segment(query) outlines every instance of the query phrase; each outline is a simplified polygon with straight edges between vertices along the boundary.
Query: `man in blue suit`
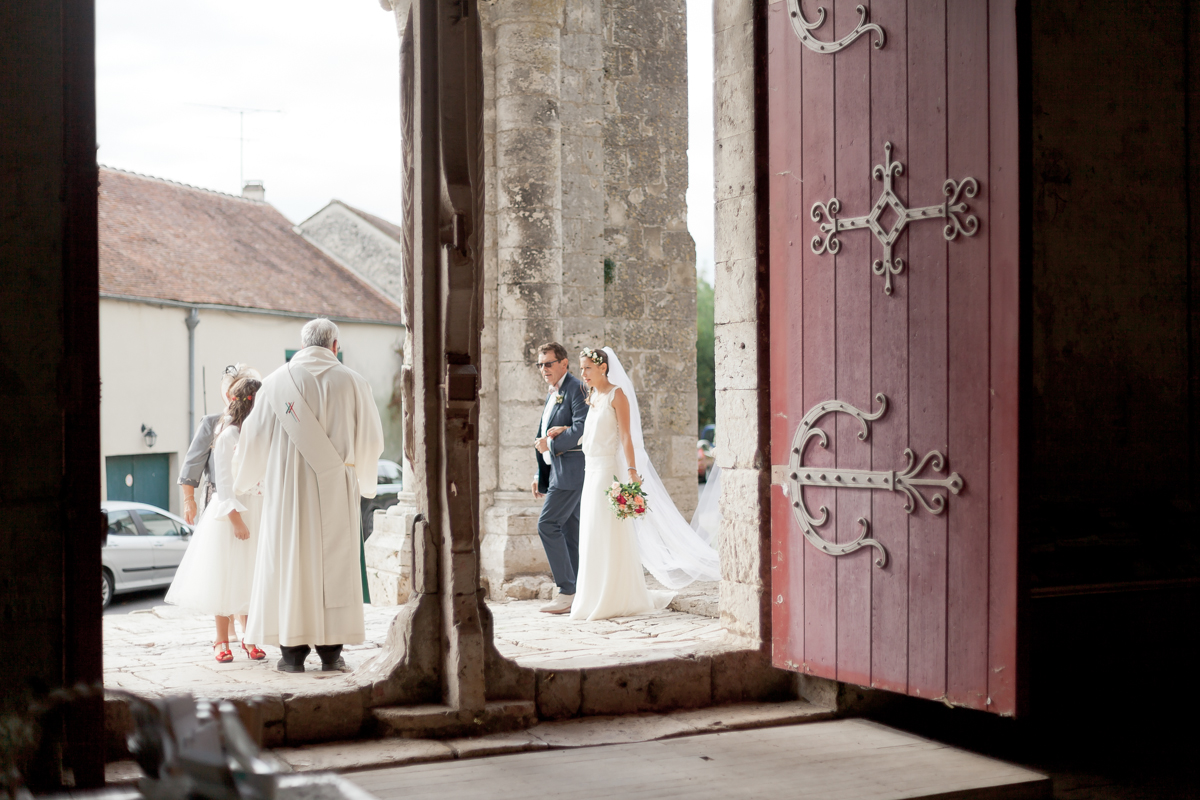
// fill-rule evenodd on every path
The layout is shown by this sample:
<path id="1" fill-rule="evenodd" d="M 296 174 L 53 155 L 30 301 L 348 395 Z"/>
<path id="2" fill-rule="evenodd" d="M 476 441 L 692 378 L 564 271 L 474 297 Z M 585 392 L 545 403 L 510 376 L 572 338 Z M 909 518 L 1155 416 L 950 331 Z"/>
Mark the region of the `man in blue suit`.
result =
<path id="1" fill-rule="evenodd" d="M 538 350 L 537 368 L 549 387 L 535 442 L 537 469 L 531 487 L 535 498 L 546 497 L 537 526 L 559 592 L 554 601 L 540 610 L 547 613 L 564 614 L 570 611 L 576 589 L 575 584 L 579 561 L 578 550 L 581 494 L 584 478 L 585 459 L 579 443 L 588 409 L 586 402 L 587 390 L 583 383 L 569 372 L 570 361 L 566 349 L 556 341 L 541 346 Z M 555 427 L 566 428 L 554 437 L 547 436 L 548 432 Z"/>

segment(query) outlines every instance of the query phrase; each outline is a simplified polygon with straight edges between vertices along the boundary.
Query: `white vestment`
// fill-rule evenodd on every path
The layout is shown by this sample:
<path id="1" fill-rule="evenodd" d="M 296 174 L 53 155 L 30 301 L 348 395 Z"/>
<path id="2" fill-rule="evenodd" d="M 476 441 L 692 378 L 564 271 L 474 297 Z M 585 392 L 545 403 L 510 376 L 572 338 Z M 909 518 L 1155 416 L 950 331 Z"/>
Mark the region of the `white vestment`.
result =
<path id="1" fill-rule="evenodd" d="M 250 416 L 243 422 L 235 465 L 235 492 L 262 482 L 264 499 L 246 639 L 257 644 L 284 645 L 354 644 L 365 640 L 361 582 L 359 497 L 375 496 L 378 460 L 383 450 L 382 424 L 368 384 L 360 375 L 342 365 L 327 347 L 307 347 L 264 380 Z"/>

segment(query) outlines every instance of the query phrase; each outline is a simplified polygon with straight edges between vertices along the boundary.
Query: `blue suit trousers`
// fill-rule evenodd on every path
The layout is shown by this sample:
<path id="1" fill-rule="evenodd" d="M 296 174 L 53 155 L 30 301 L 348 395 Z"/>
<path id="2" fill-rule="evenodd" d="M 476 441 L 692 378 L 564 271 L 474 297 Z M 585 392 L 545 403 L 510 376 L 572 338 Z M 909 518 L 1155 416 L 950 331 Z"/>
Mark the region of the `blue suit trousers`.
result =
<path id="1" fill-rule="evenodd" d="M 551 487 L 547 492 L 538 523 L 538 529 L 554 578 L 561 594 L 575 594 L 579 560 L 579 536 L 581 488 L 565 488 Z"/>

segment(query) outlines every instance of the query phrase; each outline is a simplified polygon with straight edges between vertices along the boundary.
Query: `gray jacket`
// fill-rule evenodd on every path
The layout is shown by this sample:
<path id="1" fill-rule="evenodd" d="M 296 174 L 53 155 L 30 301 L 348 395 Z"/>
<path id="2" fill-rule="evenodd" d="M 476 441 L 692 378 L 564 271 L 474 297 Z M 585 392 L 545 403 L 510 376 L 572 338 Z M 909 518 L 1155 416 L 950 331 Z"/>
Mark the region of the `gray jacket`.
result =
<path id="1" fill-rule="evenodd" d="M 212 468 L 212 447 L 215 429 L 222 416 L 221 414 L 210 414 L 202 418 L 182 464 L 178 484 L 198 487 L 202 478 L 206 472 L 211 480 Z"/>
<path id="2" fill-rule="evenodd" d="M 558 393 L 562 395 L 562 403 L 556 403 L 546 428 L 565 425 L 568 429 L 550 442 L 551 464 L 545 464 L 541 453 L 534 450 L 538 469 L 536 476 L 540 491 L 544 492 L 551 488 L 582 489 L 585 467 L 585 459 L 579 444 L 588 411 L 586 401 L 587 387 L 569 371 L 564 377 Z M 539 420 L 539 435 L 541 430 Z"/>

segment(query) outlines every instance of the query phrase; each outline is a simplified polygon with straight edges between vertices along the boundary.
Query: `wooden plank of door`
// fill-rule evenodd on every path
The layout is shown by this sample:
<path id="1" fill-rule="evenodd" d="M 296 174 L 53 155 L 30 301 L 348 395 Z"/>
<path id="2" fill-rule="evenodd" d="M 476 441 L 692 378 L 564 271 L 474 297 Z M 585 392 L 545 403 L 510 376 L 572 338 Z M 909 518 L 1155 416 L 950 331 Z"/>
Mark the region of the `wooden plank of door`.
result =
<path id="1" fill-rule="evenodd" d="M 787 17 L 786 4 L 780 0 L 768 8 L 769 153 L 770 229 L 770 296 L 772 414 L 771 419 L 772 464 L 787 464 L 793 432 L 802 416 L 803 372 L 798 368 L 803 355 L 803 305 L 802 256 L 806 243 L 801 234 L 804 215 L 802 188 L 801 138 L 803 107 L 799 95 L 802 68 L 801 51 Z M 788 498 L 777 488 L 773 488 L 771 567 L 773 661 L 777 666 L 793 668 L 802 661 L 804 608 L 803 569 L 807 546 L 794 521 Z"/>
<path id="2" fill-rule="evenodd" d="M 960 236 L 950 245 L 948 254 L 949 394 L 948 468 L 964 476 L 964 490 L 950 500 L 948 513 L 947 660 L 947 700 L 978 709 L 986 709 L 987 691 L 988 475 L 988 231 L 983 229 L 973 238 Z M 947 99 L 948 175 L 957 181 L 969 176 L 981 181 L 988 173 L 987 0 L 961 0 L 947 4 Z M 970 211 L 986 226 L 989 219 L 988 186 L 981 184 L 981 193 L 970 202 Z"/>
<path id="3" fill-rule="evenodd" d="M 1019 283 L 1020 229 L 1017 34 L 1015 0 L 992 0 L 989 5 L 990 211 L 990 281 L 991 328 L 990 388 L 991 392 L 989 526 L 989 692 L 992 710 L 1004 714 L 1015 714 L 1017 703 L 1017 641 L 1018 401 Z"/>
<path id="4" fill-rule="evenodd" d="M 834 283 L 834 259 L 812 253 L 807 243 L 820 234 L 819 223 L 804 214 L 803 244 L 803 389 L 801 414 L 816 404 L 836 398 Z M 834 120 L 834 58 L 802 47 L 801 100 L 808 109 L 829 109 L 830 113 L 808 113 L 802 118 L 803 186 L 803 206 L 811 209 L 814 203 L 826 203 L 837 194 L 834 178 L 835 139 Z M 831 678 L 836 678 L 836 558 L 815 552 L 807 552 L 804 561 L 804 630 L 803 663 L 805 671 Z M 835 467 L 838 442 L 831 440 L 826 450 L 811 442 L 805 454 L 805 463 L 817 467 Z M 836 491 L 831 489 L 804 490 L 808 509 L 836 508 Z M 795 546 L 810 547 L 801 537 Z"/>
<path id="5" fill-rule="evenodd" d="M 846 236 L 834 260 L 836 387 L 833 397 L 867 410 L 872 408 L 870 303 L 873 277 L 869 268 L 872 236 L 866 231 L 855 231 Z M 847 215 L 858 216 L 871 207 L 870 97 L 871 55 L 873 49 L 865 40 L 834 55 L 835 182 L 838 198 Z M 876 550 L 868 547 L 835 559 L 837 599 L 837 679 L 860 685 L 869 685 L 871 653 L 871 586 Z M 846 414 L 827 418 L 836 435 L 838 468 L 870 469 L 870 447 L 858 439 L 861 423 Z M 870 492 L 861 491 L 839 491 L 833 520 L 838 543 L 851 542 L 861 533 L 858 520 L 870 518 Z M 859 22 L 858 0 L 836 0 L 832 7 L 833 36 L 838 39 L 852 32 Z"/>
<path id="6" fill-rule="evenodd" d="M 918 222 L 908 227 L 910 261 L 900 279 L 909 287 L 909 446 L 920 460 L 930 449 L 945 452 L 947 437 L 946 416 L 947 412 L 946 241 L 937 222 Z M 904 197 L 909 208 L 936 204 L 942 197 L 942 185 L 946 177 L 946 131 L 945 0 L 910 0 L 908 5 L 909 61 L 909 126 L 908 153 L 893 154 L 905 166 Z M 909 693 L 926 698 L 944 695 L 946 667 L 946 515 L 932 515 L 917 503 L 909 524 Z"/>
<path id="7" fill-rule="evenodd" d="M 887 567 L 875 570 L 872 581 L 872 686 L 898 692 L 907 692 L 908 624 L 908 553 L 909 519 L 895 493 L 873 491 L 871 499 L 872 534 L 888 551 Z M 872 395 L 882 392 L 888 399 L 888 412 L 873 426 L 870 440 L 873 469 L 894 470 L 908 441 L 908 283 L 898 280 L 890 297 L 883 293 L 879 278 L 872 275 L 873 284 L 870 298 L 871 318 Z M 872 108 L 870 139 L 873 165 L 882 163 L 885 142 L 890 142 L 902 152 L 907 151 L 907 20 L 905 3 L 876 4 L 871 11 L 873 20 L 887 32 L 887 46 L 872 54 L 871 94 Z M 894 248 L 894 255 L 908 261 L 908 238 L 902 236 Z M 870 235 L 872 260 L 884 258 L 883 247 Z M 882 182 L 871 180 L 872 193 L 876 198 L 882 190 Z M 869 270 L 869 264 L 861 264 L 858 269 Z"/>

